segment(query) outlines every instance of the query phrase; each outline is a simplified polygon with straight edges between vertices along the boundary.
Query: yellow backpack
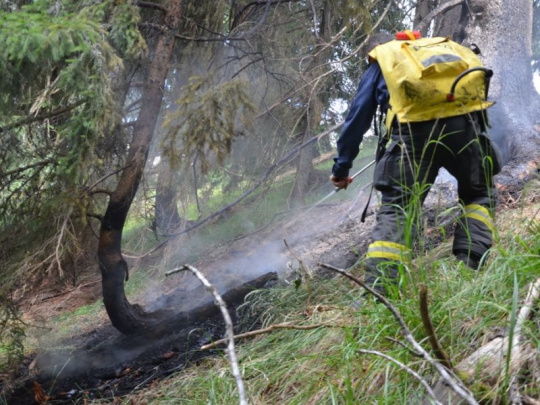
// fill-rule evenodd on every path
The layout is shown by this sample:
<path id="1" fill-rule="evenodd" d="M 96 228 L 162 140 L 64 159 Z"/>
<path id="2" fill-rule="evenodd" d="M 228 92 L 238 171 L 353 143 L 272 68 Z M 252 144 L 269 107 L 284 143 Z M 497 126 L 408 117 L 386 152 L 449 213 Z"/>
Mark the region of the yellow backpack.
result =
<path id="1" fill-rule="evenodd" d="M 418 122 L 465 114 L 489 108 L 493 103 L 486 100 L 489 80 L 492 74 L 491 70 L 484 68 L 478 56 L 470 49 L 454 42 L 447 38 L 437 37 L 417 39 L 394 40 L 374 48 L 369 55 L 379 63 L 390 94 L 390 107 L 387 114 L 387 127 L 391 124 L 395 116 L 400 122 Z"/>

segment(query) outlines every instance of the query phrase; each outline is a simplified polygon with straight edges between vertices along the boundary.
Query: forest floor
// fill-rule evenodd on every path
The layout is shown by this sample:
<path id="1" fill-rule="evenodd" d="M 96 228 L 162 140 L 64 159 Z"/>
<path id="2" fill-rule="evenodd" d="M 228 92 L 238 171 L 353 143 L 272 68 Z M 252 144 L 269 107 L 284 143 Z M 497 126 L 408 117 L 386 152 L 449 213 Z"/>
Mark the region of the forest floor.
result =
<path id="1" fill-rule="evenodd" d="M 25 321 L 31 325 L 36 347 L 16 372 L 12 384 L 17 387 L 7 402 L 11 404 L 56 403 L 75 403 L 82 398 L 114 398 L 144 387 L 180 370 L 188 364 L 196 365 L 198 360 L 216 351 L 200 351 L 201 345 L 222 338 L 224 331 L 223 319 L 217 312 L 210 317 L 190 324 L 191 332 L 188 340 L 179 339 L 177 330 L 156 338 L 145 333 L 135 336 L 122 336 L 110 323 L 101 302 L 101 279 L 98 271 L 94 269 L 81 276 L 76 286 L 44 284 L 26 294 L 21 306 Z M 266 228 L 209 250 L 202 260 L 191 264 L 202 272 L 223 293 L 240 284 L 274 272 L 281 278 L 295 278 L 291 263 L 302 257 L 303 267 L 314 269 L 319 261 L 345 268 L 351 266 L 366 249 L 374 218 L 371 214 L 363 225 L 358 219 L 367 201 L 367 193 L 360 193 L 354 202 L 324 203 L 292 211 Z M 153 278 L 150 287 L 129 298 L 147 309 L 163 309 L 181 312 L 210 301 L 211 297 L 194 277 L 187 274 L 165 278 L 162 273 Z M 70 325 L 70 332 L 59 331 L 57 320 L 66 314 L 88 305 L 94 306 L 94 310 L 75 325 Z M 131 278 L 148 266 L 150 262 L 158 263 L 159 252 L 152 257 L 131 261 Z M 235 319 L 235 333 L 258 327 L 247 319 Z"/>
<path id="2" fill-rule="evenodd" d="M 36 326 L 32 330 L 34 346 L 19 368 L 10 377 L 10 384 L 14 389 L 6 404 L 63 403 L 81 403 L 93 398 L 119 398 L 126 394 L 151 386 L 171 374 L 198 363 L 202 358 L 216 354 L 213 350 L 201 351 L 201 345 L 222 338 L 224 331 L 223 321 L 218 312 L 209 317 L 190 323 L 188 333 L 179 334 L 176 329 L 158 337 L 144 333 L 134 336 L 122 336 L 111 326 L 101 303 L 101 286 L 99 273 L 95 269 L 86 273 L 78 281 L 76 286 L 56 285 L 42 285 L 34 291 L 21 303 L 26 323 Z M 303 271 L 324 273 L 316 264 L 321 262 L 345 269 L 353 265 L 366 250 L 370 240 L 370 231 L 374 223 L 373 207 L 376 202 L 374 197 L 365 224 L 359 221 L 367 200 L 367 192 L 362 192 L 352 201 L 330 203 L 326 200 L 314 206 L 294 211 L 267 227 L 218 247 L 214 246 L 202 259 L 192 265 L 201 270 L 222 293 L 249 280 L 274 272 L 283 280 L 293 280 L 299 276 L 299 263 Z M 210 302 L 211 298 L 190 274 L 165 277 L 163 268 L 146 289 L 141 289 L 132 300 L 150 309 L 166 309 L 180 312 Z M 430 194 L 426 203 L 427 221 L 424 248 L 429 249 L 452 235 L 453 227 L 451 221 L 441 228 L 446 219 L 436 216 L 454 204 L 449 198 L 455 192 L 450 185 L 442 185 Z M 520 200 L 521 187 L 499 184 L 500 198 L 499 209 L 511 209 L 513 204 Z M 59 332 L 55 322 L 65 314 L 90 304 L 92 309 L 75 325 L 64 326 Z M 251 330 L 260 326 L 248 318 L 234 319 L 236 332 Z M 148 267 L 147 259 L 158 264 L 156 254 L 153 258 L 131 261 L 132 275 Z M 237 307 L 242 302 L 234 302 L 231 307 Z M 445 206 L 440 206 L 441 196 L 445 202 Z M 261 287 L 271 287 L 271 281 Z"/>

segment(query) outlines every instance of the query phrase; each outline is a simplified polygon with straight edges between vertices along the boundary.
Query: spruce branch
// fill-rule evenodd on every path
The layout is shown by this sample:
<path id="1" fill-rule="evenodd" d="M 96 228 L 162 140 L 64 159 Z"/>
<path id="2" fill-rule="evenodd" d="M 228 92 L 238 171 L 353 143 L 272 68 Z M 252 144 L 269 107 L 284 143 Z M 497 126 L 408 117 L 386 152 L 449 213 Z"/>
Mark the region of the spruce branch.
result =
<path id="1" fill-rule="evenodd" d="M 61 108 L 45 113 L 33 116 L 29 116 L 19 120 L 0 128 L 0 133 L 13 129 L 18 127 L 58 116 L 66 113 L 84 104 L 87 100 L 83 99 L 71 105 Z"/>

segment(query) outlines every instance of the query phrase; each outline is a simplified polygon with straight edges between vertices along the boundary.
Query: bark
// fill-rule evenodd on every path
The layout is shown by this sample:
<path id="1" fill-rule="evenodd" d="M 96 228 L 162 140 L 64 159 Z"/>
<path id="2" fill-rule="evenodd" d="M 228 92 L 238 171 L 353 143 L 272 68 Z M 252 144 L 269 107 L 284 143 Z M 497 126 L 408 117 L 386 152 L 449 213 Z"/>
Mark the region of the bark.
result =
<path id="1" fill-rule="evenodd" d="M 163 94 L 163 90 L 168 71 L 169 62 L 173 54 L 175 43 L 175 34 L 180 22 L 182 0 L 172 0 L 166 13 L 165 18 L 164 30 L 158 40 L 148 69 L 143 92 L 143 103 L 141 111 L 133 130 L 132 141 L 129 147 L 128 166 L 122 173 L 115 190 L 111 195 L 102 223 L 98 248 L 98 255 L 99 265 L 102 277 L 103 297 L 106 310 L 114 327 L 124 334 L 131 334 L 137 332 L 146 327 L 150 318 L 139 306 L 130 304 L 125 296 L 124 283 L 128 278 L 128 266 L 121 254 L 121 243 L 123 226 L 140 182 L 159 113 Z"/>
<path id="2" fill-rule="evenodd" d="M 324 64 L 328 51 L 321 51 L 320 48 L 329 42 L 331 11 L 331 4 L 325 1 L 321 15 L 321 20 L 317 35 L 318 45 L 314 47 L 314 54 L 307 69 L 306 80 L 313 82 L 315 84 L 309 90 L 305 97 L 306 101 L 306 109 L 304 117 L 302 118 L 303 130 L 302 143 L 306 142 L 315 135 L 315 130 L 319 125 L 323 109 L 324 102 L 319 94 L 322 86 L 319 80 L 317 80 L 317 74 L 321 73 L 318 67 Z M 294 187 L 291 194 L 293 205 L 305 205 L 305 199 L 313 181 L 314 173 L 313 160 L 315 156 L 315 151 L 314 147 L 305 148 L 300 154 L 296 167 L 296 174 Z"/>
<path id="3" fill-rule="evenodd" d="M 478 45 L 482 52 L 481 58 L 486 66 L 494 70 L 494 75 L 490 87 L 490 99 L 497 103 L 491 110 L 490 117 L 492 126 L 490 134 L 502 150 L 504 159 L 514 165 L 531 160 L 538 155 L 539 146 L 539 138 L 533 127 L 540 105 L 540 99 L 534 88 L 531 64 L 532 46 L 532 0 L 473 0 L 454 8 L 439 20 L 437 35 L 453 34 L 453 40 Z"/>
<path id="4" fill-rule="evenodd" d="M 415 17 L 413 22 L 413 26 L 416 27 L 421 23 L 433 8 L 434 4 L 434 0 L 421 0 L 417 2 L 415 10 Z M 422 37 L 426 37 L 428 33 L 429 27 L 429 22 L 420 30 Z"/>
<path id="5" fill-rule="evenodd" d="M 178 212 L 177 203 L 176 192 L 172 184 L 173 178 L 174 177 L 170 170 L 170 166 L 167 161 L 163 160 L 160 165 L 159 168 L 156 190 L 155 203 L 155 224 L 158 229 L 165 233 L 169 233 L 179 227 L 181 223 L 181 219 Z"/>

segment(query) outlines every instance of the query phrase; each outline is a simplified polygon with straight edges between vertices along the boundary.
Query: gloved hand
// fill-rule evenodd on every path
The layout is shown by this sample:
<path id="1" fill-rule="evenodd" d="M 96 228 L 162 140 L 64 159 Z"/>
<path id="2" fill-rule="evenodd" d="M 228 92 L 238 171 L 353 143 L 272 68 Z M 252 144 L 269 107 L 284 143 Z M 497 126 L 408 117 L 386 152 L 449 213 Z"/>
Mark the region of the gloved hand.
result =
<path id="1" fill-rule="evenodd" d="M 334 186 L 338 189 L 347 189 L 348 185 L 354 180 L 350 177 L 337 177 L 331 174 L 330 179 Z"/>

